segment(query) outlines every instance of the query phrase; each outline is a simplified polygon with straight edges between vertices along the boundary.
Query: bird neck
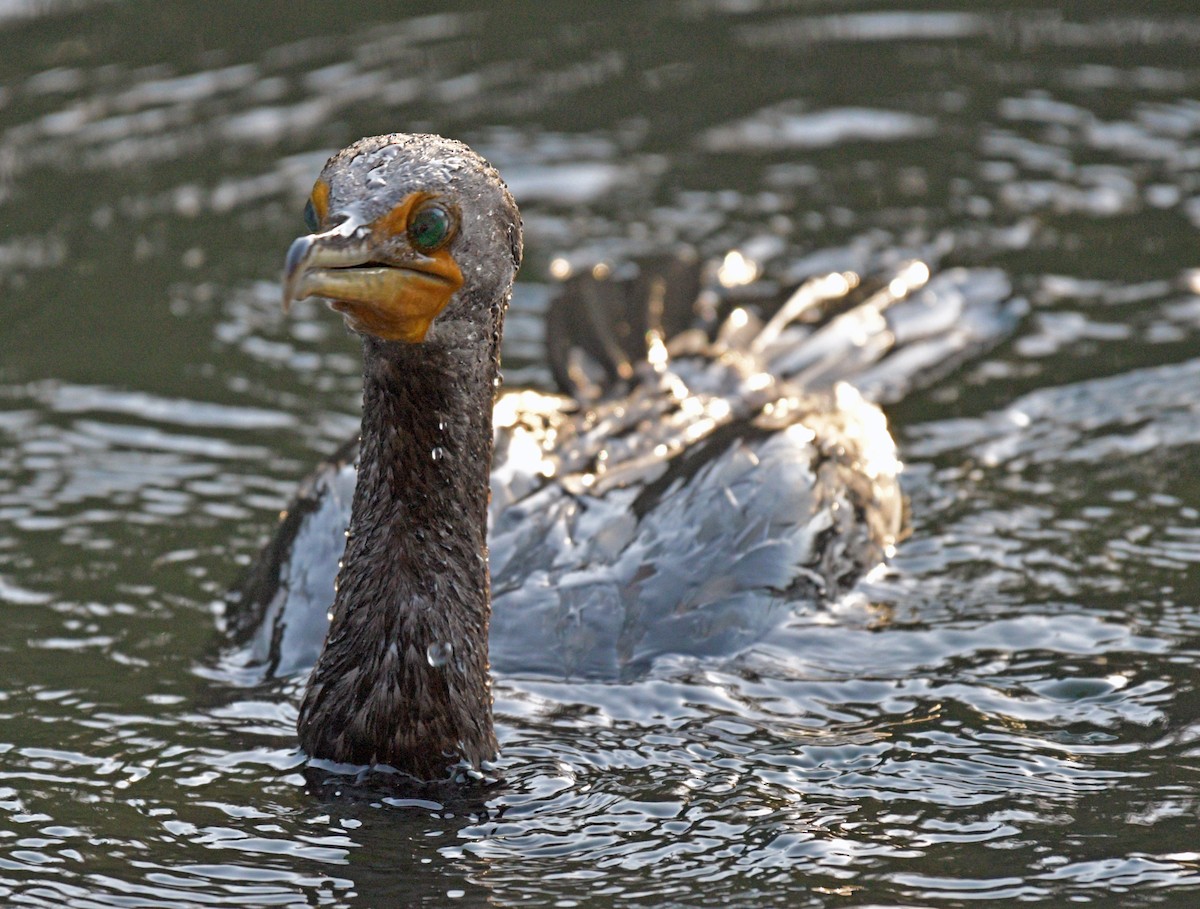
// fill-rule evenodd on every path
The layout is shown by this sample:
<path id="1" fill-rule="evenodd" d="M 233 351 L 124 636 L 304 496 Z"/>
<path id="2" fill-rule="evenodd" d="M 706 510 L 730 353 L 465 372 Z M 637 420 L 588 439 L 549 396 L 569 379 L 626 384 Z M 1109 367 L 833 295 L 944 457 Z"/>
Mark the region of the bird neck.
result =
<path id="1" fill-rule="evenodd" d="M 428 342 L 416 345 L 384 342 L 366 336 L 364 340 L 364 393 L 359 465 L 350 524 L 325 647 L 310 678 L 299 720 L 300 742 L 310 756 L 357 764 L 387 764 L 425 781 L 479 768 L 496 755 L 488 661 L 490 597 L 486 542 L 492 438 L 492 401 L 498 361 L 487 345 Z"/>

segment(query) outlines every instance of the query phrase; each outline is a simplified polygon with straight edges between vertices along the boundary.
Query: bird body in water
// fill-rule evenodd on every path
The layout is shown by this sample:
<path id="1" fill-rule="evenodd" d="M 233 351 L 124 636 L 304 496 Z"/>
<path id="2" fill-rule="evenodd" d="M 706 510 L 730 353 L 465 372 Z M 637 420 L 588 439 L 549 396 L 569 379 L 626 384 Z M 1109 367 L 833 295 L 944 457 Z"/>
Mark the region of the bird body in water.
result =
<path id="1" fill-rule="evenodd" d="M 527 391 L 496 395 L 503 318 L 522 253 L 521 216 L 497 172 L 462 143 L 433 136 L 390 135 L 361 140 L 329 159 L 305 211 L 311 233 L 293 242 L 285 267 L 285 304 L 309 295 L 324 299 L 363 340 L 364 379 L 362 435 L 310 479 L 242 590 L 241 624 L 254 658 L 285 674 L 315 660 L 297 722 L 301 745 L 310 756 L 344 763 L 389 765 L 420 780 L 481 778 L 496 754 L 489 669 L 580 678 L 627 679 L 664 658 L 727 655 L 758 642 L 793 601 L 835 597 L 884 559 L 905 528 L 899 461 L 882 412 L 846 379 L 882 398 L 996 333 L 1008 284 L 997 271 L 948 272 L 931 282 L 923 264 L 897 269 L 891 280 L 854 297 L 858 276 L 841 272 L 804 283 L 764 322 L 739 305 L 712 332 L 669 325 L 663 311 L 694 313 L 704 289 L 646 274 L 636 307 L 645 322 L 616 342 L 603 295 L 617 287 L 566 286 L 547 329 L 566 396 Z M 593 357 L 570 343 L 587 323 L 603 337 Z"/>

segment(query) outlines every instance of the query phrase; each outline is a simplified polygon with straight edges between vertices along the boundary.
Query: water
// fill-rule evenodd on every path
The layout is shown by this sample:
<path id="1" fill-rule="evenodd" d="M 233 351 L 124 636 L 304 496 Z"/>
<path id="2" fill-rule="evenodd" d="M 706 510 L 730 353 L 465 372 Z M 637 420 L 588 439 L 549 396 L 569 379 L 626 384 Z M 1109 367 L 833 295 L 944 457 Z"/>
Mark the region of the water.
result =
<path id="1" fill-rule="evenodd" d="M 752 905 L 810 906 L 1193 905 L 1200 896 L 1200 560 L 1197 383 L 1200 371 L 1200 18 L 1190 1 L 1045 9 L 1017 3 L 941 5 L 718 2 L 626 4 L 618 18 L 574 2 L 506 10 L 464 1 L 422 18 L 398 19 L 392 4 L 319 5 L 65 2 L 0 4 L 0 290 L 0 610 L 0 904 L 17 906 Z M 679 667 L 629 686 L 498 678 L 496 707 L 509 787 L 480 806 L 306 789 L 293 732 L 300 680 L 244 685 L 219 662 L 214 607 L 258 547 L 300 476 L 355 428 L 358 353 L 335 320 L 308 303 L 280 314 L 276 280 L 314 175 L 329 151 L 361 135 L 403 128 L 439 130 L 471 141 L 506 173 L 527 217 L 528 255 L 506 338 L 506 385 L 546 382 L 539 323 L 550 265 L 693 242 L 712 254 L 736 243 L 777 271 L 805 274 L 871 251 L 937 245 L 951 262 L 1003 267 L 1031 309 L 1011 341 L 889 409 L 904 458 L 914 526 L 889 572 L 830 609 L 799 611 L 787 630 L 730 665 Z"/>

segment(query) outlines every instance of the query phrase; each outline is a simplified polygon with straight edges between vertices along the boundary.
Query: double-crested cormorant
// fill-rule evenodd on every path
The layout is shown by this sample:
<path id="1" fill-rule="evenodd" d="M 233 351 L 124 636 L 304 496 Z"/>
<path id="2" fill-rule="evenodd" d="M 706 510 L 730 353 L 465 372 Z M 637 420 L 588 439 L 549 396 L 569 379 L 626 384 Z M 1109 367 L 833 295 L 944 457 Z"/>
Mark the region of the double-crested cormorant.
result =
<path id="1" fill-rule="evenodd" d="M 328 629 L 297 720 L 301 745 L 311 757 L 356 764 L 387 764 L 422 780 L 479 778 L 496 754 L 489 669 L 489 618 L 493 664 L 539 674 L 620 678 L 664 655 L 728 654 L 759 639 L 792 600 L 835 595 L 884 558 L 904 526 L 896 453 L 881 411 L 842 380 L 859 377 L 878 390 L 971 344 L 970 296 L 998 305 L 1008 286 L 996 272 L 971 281 L 950 272 L 907 327 L 891 324 L 890 306 L 924 284 L 929 272 L 918 264 L 847 304 L 856 276 L 840 273 L 804 284 L 766 324 L 739 307 L 715 331 L 669 334 L 655 317 L 678 291 L 649 280 L 639 360 L 601 342 L 599 360 L 563 354 L 557 370 L 583 400 L 524 392 L 497 396 L 502 322 L 523 250 L 519 210 L 496 170 L 462 143 L 433 136 L 396 134 L 361 140 L 328 160 L 304 213 L 311 233 L 293 242 L 286 260 L 284 301 L 322 297 L 363 340 L 364 395 L 356 480 L 352 446 L 313 479 L 259 566 L 248 597 L 264 605 L 256 647 L 291 650 L 283 669 L 305 666 L 323 635 L 329 595 L 334 596 Z M 585 289 L 551 316 L 551 341 L 597 315 Z M 907 361 L 889 372 L 886 358 L 907 331 L 930 342 L 909 345 Z M 349 502 L 351 508 L 334 594 L 329 587 Z"/>

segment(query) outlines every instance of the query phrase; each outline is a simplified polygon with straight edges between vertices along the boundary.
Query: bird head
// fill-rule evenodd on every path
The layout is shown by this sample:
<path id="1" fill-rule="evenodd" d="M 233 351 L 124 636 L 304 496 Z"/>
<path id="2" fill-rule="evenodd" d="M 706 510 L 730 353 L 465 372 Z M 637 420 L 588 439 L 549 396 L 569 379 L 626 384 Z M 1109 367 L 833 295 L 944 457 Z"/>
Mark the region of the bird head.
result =
<path id="1" fill-rule="evenodd" d="M 522 254 L 521 221 L 516 205 L 496 170 L 463 143 L 437 136 L 394 134 L 363 139 L 334 155 L 323 168 L 304 210 L 309 233 L 296 239 L 288 250 L 283 279 L 285 309 L 295 300 L 311 296 L 325 299 L 353 331 L 385 340 L 414 344 L 426 341 L 436 321 L 448 337 L 456 327 L 489 329 L 495 335 Z"/>

